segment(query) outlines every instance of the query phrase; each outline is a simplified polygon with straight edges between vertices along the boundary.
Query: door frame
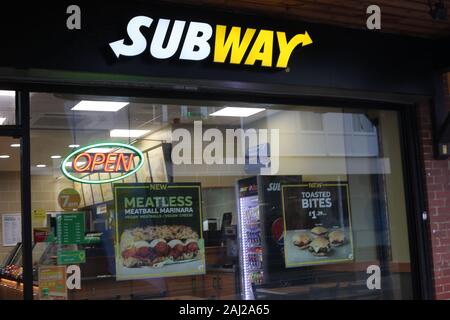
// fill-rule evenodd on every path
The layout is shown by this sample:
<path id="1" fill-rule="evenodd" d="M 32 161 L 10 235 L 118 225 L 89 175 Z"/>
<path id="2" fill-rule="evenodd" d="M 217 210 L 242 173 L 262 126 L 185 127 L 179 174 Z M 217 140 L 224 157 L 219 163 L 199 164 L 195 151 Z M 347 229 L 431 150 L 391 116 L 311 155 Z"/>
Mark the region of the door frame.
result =
<path id="1" fill-rule="evenodd" d="M 15 100 L 15 125 L 0 126 L 0 136 L 8 136 L 20 139 L 20 171 L 21 209 L 21 224 L 22 247 L 23 253 L 22 257 L 23 277 L 23 298 L 26 300 L 33 300 L 33 274 L 32 249 L 32 231 L 31 208 L 31 183 L 30 150 L 30 138 L 29 121 L 24 119 L 29 119 L 29 93 L 26 91 L 16 91 Z M 1 87 L 5 90 L 15 90 L 13 89 Z"/>

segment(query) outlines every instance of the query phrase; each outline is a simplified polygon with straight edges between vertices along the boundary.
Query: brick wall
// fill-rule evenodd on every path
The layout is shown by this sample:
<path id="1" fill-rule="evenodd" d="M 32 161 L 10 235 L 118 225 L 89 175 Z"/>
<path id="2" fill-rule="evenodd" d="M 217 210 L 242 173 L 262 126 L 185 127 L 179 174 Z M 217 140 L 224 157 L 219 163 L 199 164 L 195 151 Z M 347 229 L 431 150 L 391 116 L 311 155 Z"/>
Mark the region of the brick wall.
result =
<path id="1" fill-rule="evenodd" d="M 432 131 L 431 108 L 429 102 L 424 102 L 420 104 L 418 112 L 419 132 L 424 164 L 426 175 L 426 186 L 431 239 L 432 243 L 434 285 L 435 289 L 436 299 L 450 299 L 450 160 L 434 160 L 432 142 Z M 447 99 L 449 109 L 450 111 L 450 99 Z"/>

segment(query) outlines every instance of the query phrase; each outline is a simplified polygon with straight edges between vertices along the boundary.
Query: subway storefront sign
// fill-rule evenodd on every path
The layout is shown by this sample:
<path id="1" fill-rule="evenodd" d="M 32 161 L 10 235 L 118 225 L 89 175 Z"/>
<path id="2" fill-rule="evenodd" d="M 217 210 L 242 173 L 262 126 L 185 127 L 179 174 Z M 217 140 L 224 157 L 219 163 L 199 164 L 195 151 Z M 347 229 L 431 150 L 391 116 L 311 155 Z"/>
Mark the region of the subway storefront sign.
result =
<path id="1" fill-rule="evenodd" d="M 130 145 L 119 143 L 100 143 L 89 145 L 76 150 L 67 156 L 61 164 L 61 170 L 66 177 L 74 181 L 82 183 L 95 184 L 107 183 L 123 179 L 137 172 L 144 165 L 144 156 L 140 150 Z"/>
<path id="2" fill-rule="evenodd" d="M 287 68 L 291 56 L 296 47 L 309 45 L 313 42 L 307 31 L 295 35 L 288 40 L 286 33 L 282 31 L 248 28 L 244 30 L 238 26 L 217 25 L 214 27 L 208 23 L 191 21 L 175 20 L 169 36 L 169 27 L 172 23 L 170 19 L 160 19 L 155 23 L 153 18 L 146 16 L 136 16 L 129 21 L 127 27 L 127 37 L 132 41 L 129 45 L 124 42 L 130 42 L 125 38 L 109 43 L 109 45 L 117 58 L 124 56 L 137 56 L 145 52 L 148 46 L 145 35 L 152 24 L 156 25 L 149 47 L 149 54 L 156 59 L 168 59 L 174 57 L 181 48 L 178 58 L 182 60 L 189 60 L 198 61 L 207 59 L 212 55 L 214 63 L 226 63 L 229 56 L 229 64 L 255 65 L 257 61 L 263 67 Z M 277 57 L 275 57 L 274 42 L 277 42 Z M 211 39 L 213 39 L 214 45 L 211 53 Z M 182 39 L 185 32 L 184 41 Z"/>

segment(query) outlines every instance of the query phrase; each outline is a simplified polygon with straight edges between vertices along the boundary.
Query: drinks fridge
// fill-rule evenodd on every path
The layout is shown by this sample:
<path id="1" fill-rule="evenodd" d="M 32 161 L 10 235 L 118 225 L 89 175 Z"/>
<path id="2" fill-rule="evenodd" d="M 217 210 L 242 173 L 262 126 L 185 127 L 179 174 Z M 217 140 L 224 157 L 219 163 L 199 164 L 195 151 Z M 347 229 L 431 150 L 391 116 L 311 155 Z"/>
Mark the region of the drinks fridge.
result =
<path id="1" fill-rule="evenodd" d="M 258 190 L 256 177 L 239 180 L 237 184 L 238 202 L 239 229 L 240 241 L 240 258 L 241 282 L 242 294 L 244 299 L 254 299 L 254 294 L 253 290 L 255 286 L 263 282 L 262 259 L 261 226 L 260 222 Z"/>
<path id="2" fill-rule="evenodd" d="M 299 184 L 302 176 L 258 176 L 239 180 L 237 184 L 238 207 L 240 246 L 240 263 L 242 298 L 247 299 L 255 299 L 258 288 L 276 281 L 284 281 L 298 276 L 298 270 L 286 269 L 284 258 L 284 242 L 283 237 L 284 225 L 282 215 L 281 184 Z"/>

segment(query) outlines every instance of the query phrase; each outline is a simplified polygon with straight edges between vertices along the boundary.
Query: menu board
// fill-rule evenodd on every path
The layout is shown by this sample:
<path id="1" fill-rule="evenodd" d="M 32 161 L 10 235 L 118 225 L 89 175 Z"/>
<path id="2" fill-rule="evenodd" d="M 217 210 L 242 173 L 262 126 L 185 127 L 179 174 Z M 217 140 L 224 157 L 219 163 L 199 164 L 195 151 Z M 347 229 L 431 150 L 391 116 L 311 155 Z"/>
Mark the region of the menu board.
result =
<path id="1" fill-rule="evenodd" d="M 149 168 L 148 158 L 146 152 L 144 155 L 144 163 L 142 167 L 136 173 L 137 182 L 151 182 L 151 176 Z M 135 167 L 138 164 L 139 160 L 138 158 L 134 158 Z"/>
<path id="2" fill-rule="evenodd" d="M 38 278 L 39 284 L 39 296 L 40 300 L 67 300 L 68 296 L 67 294 L 66 279 L 66 266 L 45 266 L 41 265 L 39 268 L 39 274 Z"/>
<path id="3" fill-rule="evenodd" d="M 102 203 L 104 200 L 103 198 L 101 186 L 98 184 L 92 184 L 91 187 L 92 191 L 93 203 L 94 204 Z M 89 176 L 90 180 L 96 181 L 100 180 L 100 178 L 99 173 L 94 173 Z"/>
<path id="4" fill-rule="evenodd" d="M 201 187 L 199 183 L 135 183 L 133 184 L 114 184 L 116 248 L 115 253 L 117 280 L 140 279 L 158 277 L 168 277 L 201 274 L 205 274 L 205 261 L 204 242 L 202 236 Z"/>
<path id="5" fill-rule="evenodd" d="M 15 214 L 2 214 L 2 242 L 3 246 L 15 246 L 19 242 L 21 242 L 21 213 Z"/>
<path id="6" fill-rule="evenodd" d="M 80 244 L 84 242 L 85 230 L 85 217 L 84 213 L 61 213 L 56 215 L 57 244 Z"/>
<path id="7" fill-rule="evenodd" d="M 94 202 L 92 192 L 91 185 L 87 184 L 82 184 L 83 194 L 84 196 L 85 206 L 90 206 L 94 204 Z"/>
<path id="8" fill-rule="evenodd" d="M 284 227 L 284 251 L 286 268 L 292 267 L 353 261 L 353 246 L 350 209 L 349 201 L 348 184 L 342 183 L 304 183 L 306 184 L 282 185 L 282 196 Z"/>
<path id="9" fill-rule="evenodd" d="M 101 189 L 103 197 L 103 201 L 105 201 L 105 202 L 113 200 L 112 185 L 112 183 L 111 183 L 107 182 L 109 183 L 104 183 L 100 184 Z M 100 173 L 100 180 L 106 180 L 111 178 L 110 174 L 108 173 Z"/>
<path id="10" fill-rule="evenodd" d="M 84 195 L 83 193 L 82 184 L 77 182 L 74 182 L 74 188 L 80 195 L 80 203 L 79 207 L 81 208 L 85 207 Z"/>

